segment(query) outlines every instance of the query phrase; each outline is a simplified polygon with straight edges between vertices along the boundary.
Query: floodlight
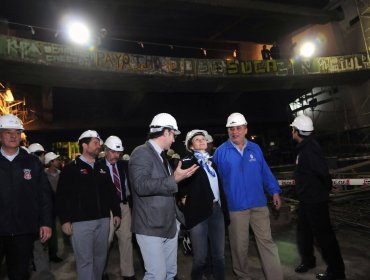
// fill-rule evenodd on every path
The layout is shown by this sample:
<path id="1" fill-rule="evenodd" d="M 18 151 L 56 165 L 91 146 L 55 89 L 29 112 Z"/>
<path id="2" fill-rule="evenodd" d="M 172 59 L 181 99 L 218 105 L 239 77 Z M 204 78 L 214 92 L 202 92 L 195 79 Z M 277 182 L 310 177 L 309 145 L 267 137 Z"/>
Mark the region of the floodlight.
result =
<path id="1" fill-rule="evenodd" d="M 90 32 L 88 28 L 84 23 L 80 22 L 69 22 L 71 23 L 67 24 L 67 33 L 71 41 L 78 44 L 83 45 L 88 43 L 90 39 Z"/>
<path id="2" fill-rule="evenodd" d="M 303 43 L 300 49 L 300 55 L 307 58 L 312 57 L 313 53 L 314 54 L 316 47 L 314 43 L 310 42 L 306 42 L 304 43 Z"/>

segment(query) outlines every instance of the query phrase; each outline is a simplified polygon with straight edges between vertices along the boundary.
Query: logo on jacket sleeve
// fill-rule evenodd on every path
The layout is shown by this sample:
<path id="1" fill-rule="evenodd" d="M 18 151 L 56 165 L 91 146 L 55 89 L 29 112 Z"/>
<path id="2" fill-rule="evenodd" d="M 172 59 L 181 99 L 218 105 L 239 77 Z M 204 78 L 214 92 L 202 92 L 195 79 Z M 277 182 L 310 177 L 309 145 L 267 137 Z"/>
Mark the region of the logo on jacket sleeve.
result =
<path id="1" fill-rule="evenodd" d="M 31 169 L 23 169 L 24 175 L 24 179 L 27 180 L 31 180 L 32 178 L 31 173 Z"/>

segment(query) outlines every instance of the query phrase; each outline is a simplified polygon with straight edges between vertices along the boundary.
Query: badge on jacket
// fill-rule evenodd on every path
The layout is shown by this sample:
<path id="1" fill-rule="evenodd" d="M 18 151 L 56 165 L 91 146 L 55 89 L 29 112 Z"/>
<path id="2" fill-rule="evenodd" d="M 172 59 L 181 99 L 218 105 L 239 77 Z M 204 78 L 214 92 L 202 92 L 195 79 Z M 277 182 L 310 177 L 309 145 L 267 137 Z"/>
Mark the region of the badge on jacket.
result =
<path id="1" fill-rule="evenodd" d="M 256 161 L 256 158 L 254 158 L 253 154 L 250 154 L 250 158 L 249 161 L 251 162 L 252 161 Z"/>
<path id="2" fill-rule="evenodd" d="M 31 173 L 31 169 L 23 169 L 24 175 L 24 179 L 27 180 L 31 180 L 32 178 Z"/>
<path id="3" fill-rule="evenodd" d="M 80 172 L 80 174 L 85 175 L 87 175 L 88 174 L 88 170 L 86 169 L 81 169 Z"/>

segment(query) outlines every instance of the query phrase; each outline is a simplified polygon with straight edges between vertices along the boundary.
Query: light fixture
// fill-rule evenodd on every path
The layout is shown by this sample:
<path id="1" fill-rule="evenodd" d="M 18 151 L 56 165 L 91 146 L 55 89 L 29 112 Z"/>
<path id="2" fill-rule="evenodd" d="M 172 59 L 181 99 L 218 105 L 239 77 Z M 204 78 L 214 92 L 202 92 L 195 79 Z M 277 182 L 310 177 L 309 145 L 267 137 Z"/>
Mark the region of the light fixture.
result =
<path id="1" fill-rule="evenodd" d="M 14 101 L 14 97 L 10 88 L 6 88 L 4 96 L 4 101 L 8 102 L 12 102 Z"/>
<path id="2" fill-rule="evenodd" d="M 207 50 L 205 48 L 201 48 L 201 49 L 203 52 L 204 56 L 207 56 Z"/>
<path id="3" fill-rule="evenodd" d="M 303 43 L 300 49 L 300 55 L 307 58 L 312 57 L 315 52 L 316 48 L 315 44 L 311 42 L 307 42 Z"/>
<path id="4" fill-rule="evenodd" d="M 90 37 L 90 32 L 88 28 L 84 23 L 77 21 L 73 21 L 67 24 L 67 33 L 71 41 L 78 44 L 83 45 L 85 45 L 89 43 Z"/>
<path id="5" fill-rule="evenodd" d="M 233 53 L 233 57 L 236 58 L 237 56 L 237 50 L 234 50 Z"/>

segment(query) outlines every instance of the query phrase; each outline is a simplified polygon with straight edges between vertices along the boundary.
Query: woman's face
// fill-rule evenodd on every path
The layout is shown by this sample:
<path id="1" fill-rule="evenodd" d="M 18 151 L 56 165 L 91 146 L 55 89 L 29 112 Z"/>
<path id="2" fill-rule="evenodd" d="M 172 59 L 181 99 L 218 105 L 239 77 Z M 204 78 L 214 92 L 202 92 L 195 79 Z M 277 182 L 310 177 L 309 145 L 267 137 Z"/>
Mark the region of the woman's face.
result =
<path id="1" fill-rule="evenodd" d="M 193 136 L 191 147 L 189 147 L 193 150 L 201 151 L 205 151 L 207 147 L 207 145 L 206 138 L 202 135 L 198 135 L 194 137 Z"/>

